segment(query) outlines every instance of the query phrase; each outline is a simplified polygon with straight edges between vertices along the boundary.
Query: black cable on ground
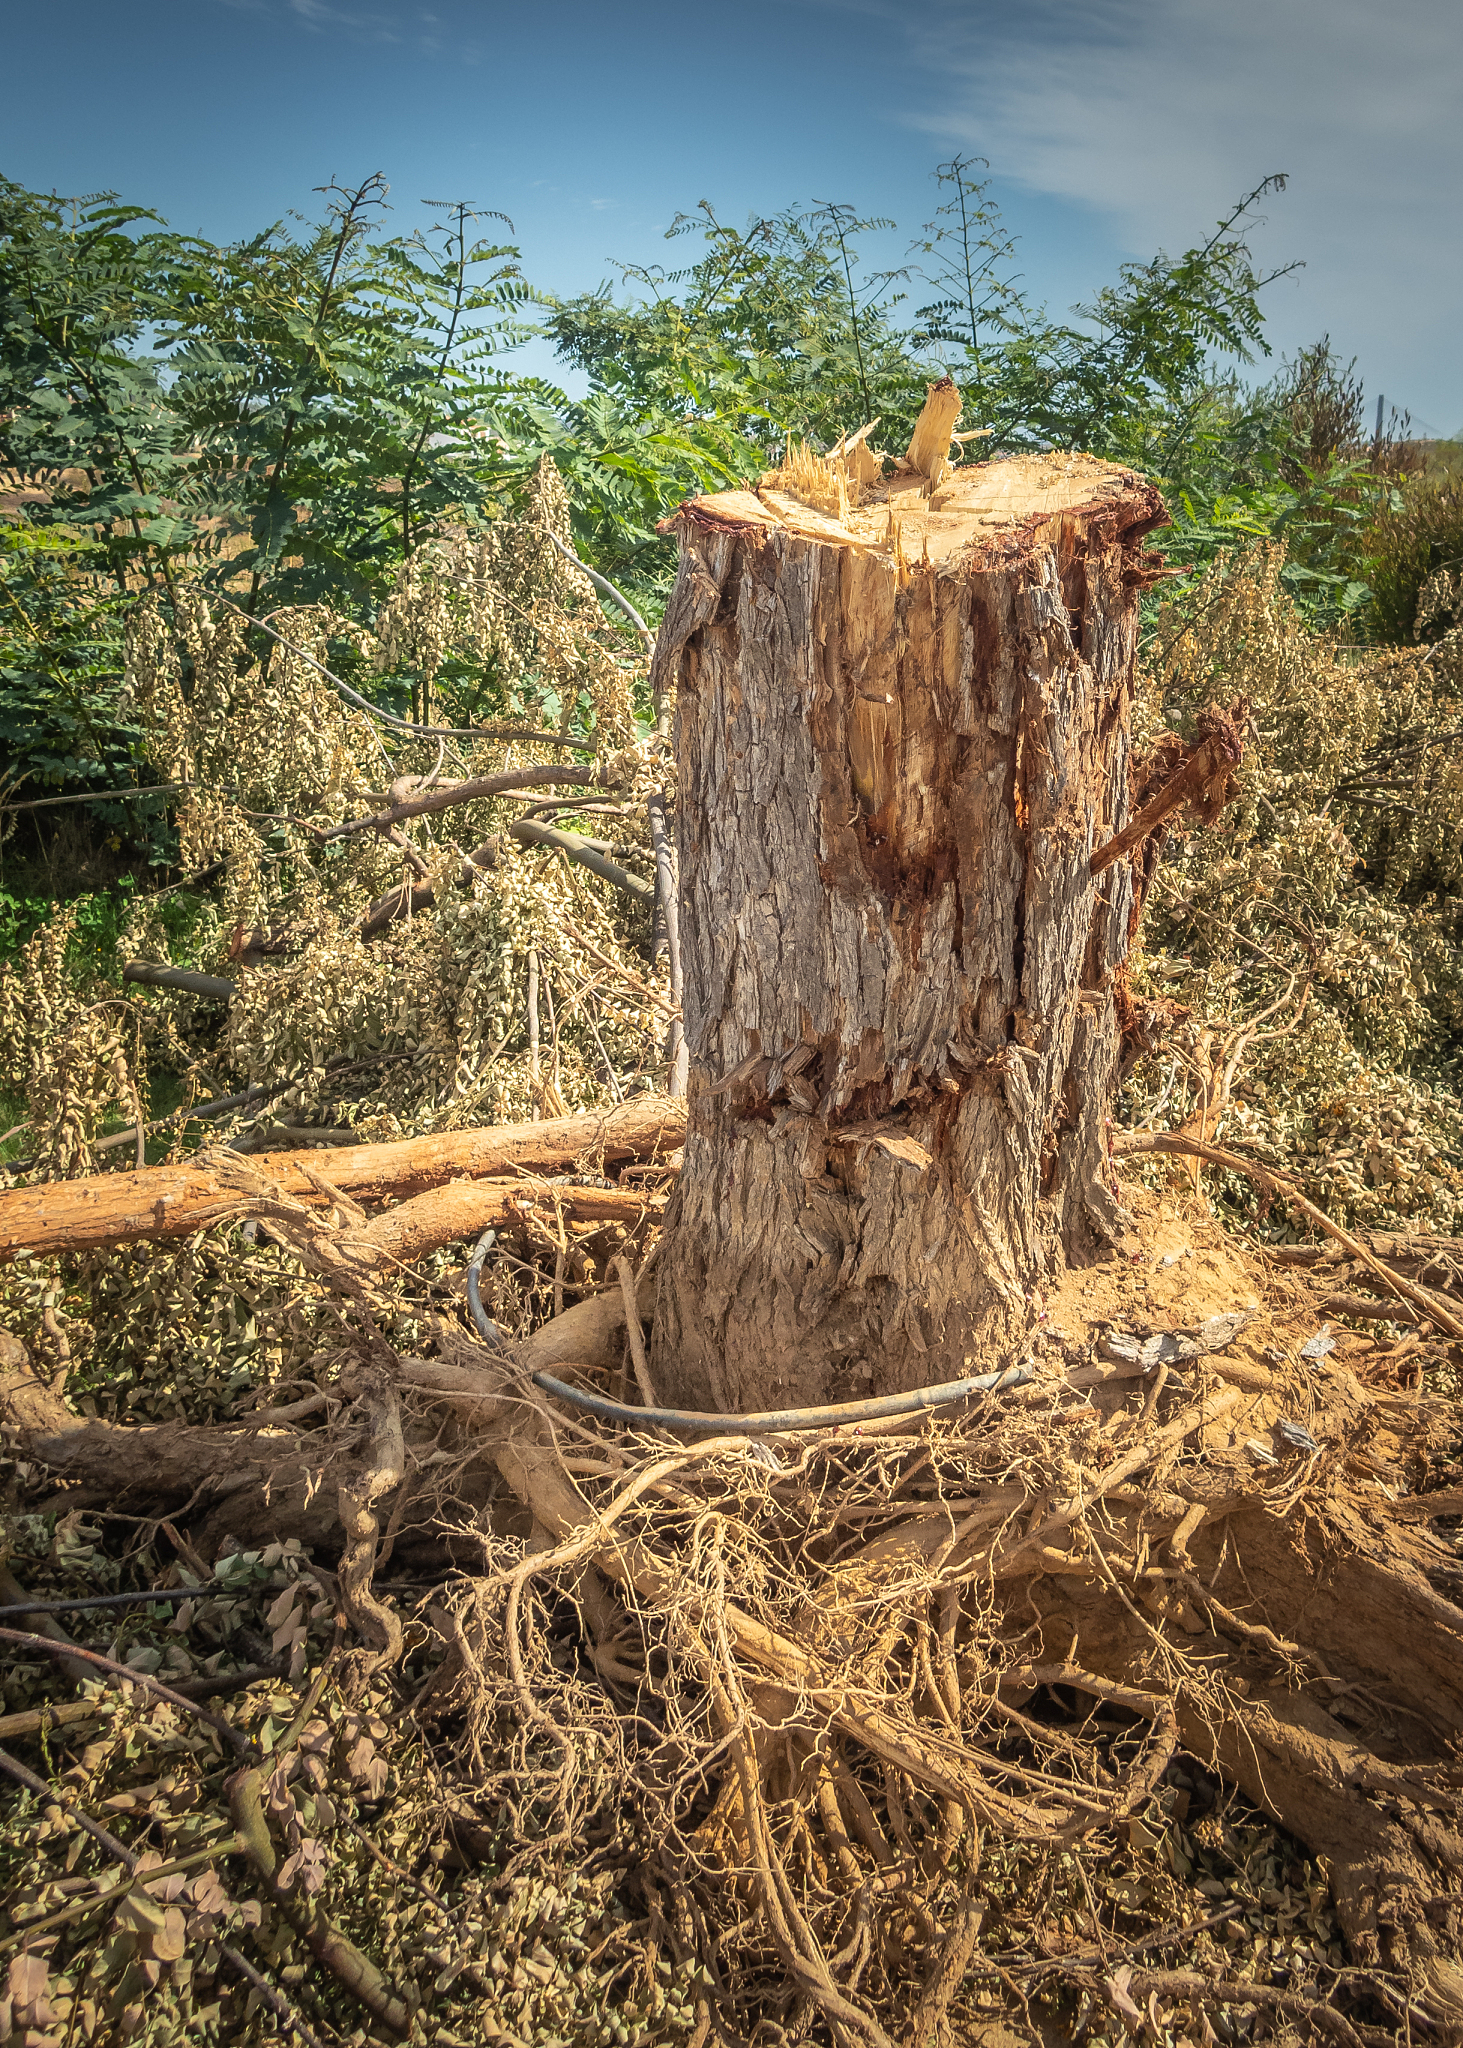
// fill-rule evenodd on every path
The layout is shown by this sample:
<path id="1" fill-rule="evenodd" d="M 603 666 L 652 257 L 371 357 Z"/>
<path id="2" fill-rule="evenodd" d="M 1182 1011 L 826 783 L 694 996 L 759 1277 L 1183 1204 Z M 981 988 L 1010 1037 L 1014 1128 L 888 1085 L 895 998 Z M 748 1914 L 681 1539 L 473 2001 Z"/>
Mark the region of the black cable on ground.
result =
<path id="1" fill-rule="evenodd" d="M 466 1292 L 469 1309 L 476 1327 L 490 1347 L 501 1352 L 507 1350 L 507 1339 L 501 1328 L 488 1317 L 481 1298 L 480 1281 L 485 1260 L 495 1247 L 496 1230 L 490 1227 L 482 1234 L 466 1270 Z"/>
<path id="2" fill-rule="evenodd" d="M 96 1609 L 118 1608 L 160 1602 L 246 1597 L 254 1588 L 232 1589 L 221 1586 L 207 1585 L 189 1588 L 146 1589 L 130 1592 L 56 1600 L 38 1600 L 0 1606 L 0 1619 L 13 1616 L 62 1613 Z"/>

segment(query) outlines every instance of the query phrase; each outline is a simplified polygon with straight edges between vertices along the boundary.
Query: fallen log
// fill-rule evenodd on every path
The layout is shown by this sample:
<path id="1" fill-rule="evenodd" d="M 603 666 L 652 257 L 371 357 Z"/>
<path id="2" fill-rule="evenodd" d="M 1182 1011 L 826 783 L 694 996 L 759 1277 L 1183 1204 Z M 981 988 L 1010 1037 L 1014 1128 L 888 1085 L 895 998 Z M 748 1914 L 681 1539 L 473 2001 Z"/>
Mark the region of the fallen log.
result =
<path id="1" fill-rule="evenodd" d="M 336 1513 L 333 1491 L 321 1492 L 319 1480 L 331 1440 L 327 1432 L 309 1439 L 282 1429 L 264 1430 L 246 1423 L 223 1427 L 168 1424 L 138 1427 L 78 1415 L 35 1374 L 25 1347 L 0 1330 L 0 1424 L 26 1458 L 66 1485 L 70 1504 L 145 1502 L 152 1513 L 166 1513 L 187 1503 L 204 1508 L 228 1505 L 222 1524 L 240 1541 L 268 1541 L 277 1533 L 295 1534 L 307 1542 L 326 1542 L 334 1536 Z"/>
<path id="2" fill-rule="evenodd" d="M 1431 1291 L 1449 1294 L 1463 1275 L 1463 1240 L 1426 1233 L 1398 1234 L 1359 1231 L 1357 1237 L 1370 1255 L 1403 1277 L 1428 1286 Z M 1324 1277 L 1329 1280 L 1365 1279 L 1366 1267 L 1349 1262 L 1343 1247 L 1335 1243 L 1324 1245 L 1283 1245 L 1268 1247 L 1268 1255 L 1279 1264 L 1307 1268 L 1330 1267 Z"/>
<path id="3" fill-rule="evenodd" d="M 350 1293 L 377 1286 L 396 1270 L 453 1241 L 537 1220 L 553 1232 L 557 1226 L 582 1225 L 591 1230 L 617 1224 L 623 1233 L 663 1215 L 666 1197 L 640 1190 L 557 1183 L 550 1186 L 508 1177 L 457 1183 L 391 1206 L 367 1223 L 355 1222 L 334 1230 L 324 1226 L 320 1216 L 280 1197 L 265 1175 L 229 1174 L 241 1212 L 254 1215 L 271 1234 L 294 1246 L 331 1285 Z"/>
<path id="4" fill-rule="evenodd" d="M 329 1207 L 332 1189 L 363 1205 L 413 1197 L 462 1179 L 478 1180 L 519 1171 L 542 1174 L 562 1173 L 581 1159 L 617 1163 L 665 1155 L 683 1143 L 687 1118 L 684 1101 L 648 1095 L 603 1112 L 340 1149 L 323 1158 L 314 1152 L 276 1154 L 270 1158 L 270 1178 L 279 1191 L 309 1207 Z M 75 1182 L 40 1184 L 0 1194 L 0 1259 L 26 1251 L 37 1256 L 102 1249 L 131 1242 L 184 1236 L 230 1214 L 248 1213 L 226 1178 L 206 1157 L 200 1163 L 89 1177 Z"/>
<path id="5" fill-rule="evenodd" d="M 544 1189 L 515 1180 L 454 1183 L 385 1210 L 359 1235 L 372 1246 L 383 1267 L 393 1261 L 409 1261 L 441 1245 L 519 1220 L 534 1209 L 551 1219 L 557 1211 L 566 1222 L 600 1225 L 614 1223 L 628 1229 L 647 1219 L 659 1220 L 666 1198 L 636 1189 L 602 1188 L 572 1184 Z"/>

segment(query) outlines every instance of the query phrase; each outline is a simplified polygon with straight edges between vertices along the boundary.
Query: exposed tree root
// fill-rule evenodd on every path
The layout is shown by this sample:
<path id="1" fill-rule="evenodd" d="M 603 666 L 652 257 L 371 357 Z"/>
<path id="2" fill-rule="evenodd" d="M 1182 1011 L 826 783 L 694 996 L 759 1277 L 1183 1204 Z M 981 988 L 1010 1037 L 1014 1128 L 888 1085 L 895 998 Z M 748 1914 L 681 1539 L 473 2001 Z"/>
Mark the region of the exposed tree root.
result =
<path id="1" fill-rule="evenodd" d="M 1293 1338 L 1141 1368 L 1046 1340 L 1033 1385 L 996 1394 L 959 1417 L 808 1435 L 671 1444 L 604 1432 L 545 1404 L 529 1378 L 542 1365 L 597 1380 L 627 1369 L 627 1310 L 650 1305 L 620 1284 L 558 1317 L 509 1358 L 439 1317 L 427 1356 L 398 1355 L 341 1251 L 356 1226 L 283 1198 L 268 1217 L 345 1295 L 358 1357 L 307 1418 L 251 1431 L 136 1430 L 74 1419 L 13 1350 L 6 1352 L 5 1414 L 27 1457 L 73 1491 L 188 1503 L 208 1528 L 268 1526 L 341 1546 L 340 1597 L 370 1646 L 357 1671 L 389 1670 L 402 1652 L 402 1620 L 374 1584 L 383 1550 L 416 1535 L 466 1566 L 439 1610 L 448 1653 L 416 1712 L 456 1738 L 472 1809 L 536 1814 L 517 1851 L 525 1861 L 570 1849 L 609 1796 L 647 1844 L 651 1942 L 705 1970 L 705 2024 L 736 2040 L 766 2025 L 866 2048 L 959 2040 L 976 1982 L 1070 1984 L 1136 2034 L 1224 2003 L 1350 2045 L 1463 2029 L 1456 1963 L 1463 1944 L 1463 1615 L 1453 1603 L 1454 1560 L 1428 1522 L 1461 1512 L 1448 1465 L 1446 1421 L 1428 1400 L 1368 1389 L 1339 1357 L 1304 1361 Z M 1163 1823 L 1161 1797 L 1182 1752 L 1211 1766 L 1323 1858 L 1353 1967 L 1281 1983 L 1235 1979 L 1222 1942 L 1224 1914 L 1198 1920 L 1174 1969 L 1094 1966 L 1090 1948 L 1048 1947 L 1014 1976 L 999 1947 L 998 1872 Z M 365 2004 L 389 2031 L 401 2017 L 384 1980 L 363 1980 Z M 502 1729 L 518 1731 L 505 1769 Z"/>

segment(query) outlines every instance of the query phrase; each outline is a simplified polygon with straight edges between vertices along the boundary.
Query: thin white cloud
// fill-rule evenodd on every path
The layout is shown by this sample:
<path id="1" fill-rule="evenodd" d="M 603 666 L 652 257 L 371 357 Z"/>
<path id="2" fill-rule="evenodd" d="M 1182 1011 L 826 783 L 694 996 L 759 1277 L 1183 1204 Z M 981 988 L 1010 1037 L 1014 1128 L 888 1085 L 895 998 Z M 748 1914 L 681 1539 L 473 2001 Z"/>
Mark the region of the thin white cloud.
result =
<path id="1" fill-rule="evenodd" d="M 280 0 L 284 14 L 307 29 L 346 38 L 354 43 L 397 45 L 428 59 L 449 59 L 454 65 L 475 66 L 482 62 L 486 48 L 478 38 L 448 32 L 440 16 L 404 5 L 402 0 L 386 0 L 384 5 L 369 7 L 334 4 L 334 0 Z M 224 5 L 256 11 L 276 12 L 276 0 L 221 0 Z"/>
<path id="2" fill-rule="evenodd" d="M 387 16 L 379 12 L 337 7 L 327 4 L 327 0 L 288 0 L 290 12 L 309 27 L 325 31 L 343 31 L 375 41 L 394 42 L 399 40 L 394 24 Z"/>
<path id="3" fill-rule="evenodd" d="M 911 124 L 986 156 L 1001 175 L 1108 215 L 1135 253 L 1191 245 L 1236 197 L 1274 170 L 1290 174 L 1290 191 L 1270 204 L 1256 247 L 1269 264 L 1304 257 L 1305 272 L 1272 290 L 1271 319 L 1283 346 L 1295 346 L 1328 330 L 1368 377 L 1448 431 L 1463 422 L 1463 252 L 1459 248 L 1463 179 L 1463 24 L 1454 0 L 1296 0 L 1169 0 L 1160 8 L 1141 0 L 1047 0 L 1016 15 L 936 0 L 915 31 L 916 54 L 939 81 Z"/>

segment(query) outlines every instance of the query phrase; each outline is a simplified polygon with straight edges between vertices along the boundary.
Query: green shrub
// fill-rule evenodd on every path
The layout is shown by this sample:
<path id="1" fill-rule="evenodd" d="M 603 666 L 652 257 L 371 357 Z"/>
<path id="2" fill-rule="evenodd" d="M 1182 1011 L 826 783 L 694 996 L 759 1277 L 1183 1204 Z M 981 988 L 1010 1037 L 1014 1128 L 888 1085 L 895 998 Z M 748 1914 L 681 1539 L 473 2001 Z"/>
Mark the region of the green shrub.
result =
<path id="1" fill-rule="evenodd" d="M 1412 641 L 1421 586 L 1440 571 L 1463 572 L 1463 480 L 1445 472 L 1440 478 L 1429 477 L 1410 484 L 1374 522 L 1365 540 L 1373 602 L 1373 631 L 1379 640 L 1396 643 Z M 1437 638 L 1447 629 L 1447 621 L 1440 621 L 1422 637 Z"/>

